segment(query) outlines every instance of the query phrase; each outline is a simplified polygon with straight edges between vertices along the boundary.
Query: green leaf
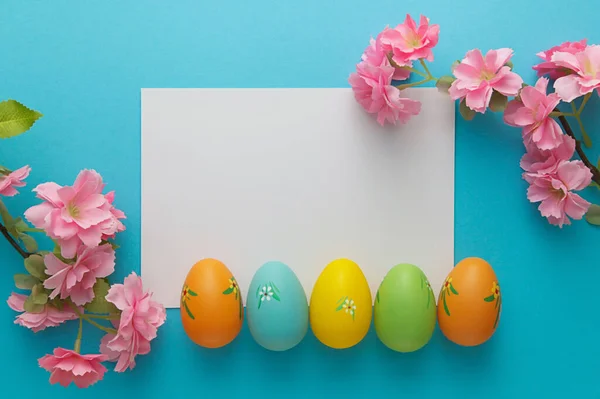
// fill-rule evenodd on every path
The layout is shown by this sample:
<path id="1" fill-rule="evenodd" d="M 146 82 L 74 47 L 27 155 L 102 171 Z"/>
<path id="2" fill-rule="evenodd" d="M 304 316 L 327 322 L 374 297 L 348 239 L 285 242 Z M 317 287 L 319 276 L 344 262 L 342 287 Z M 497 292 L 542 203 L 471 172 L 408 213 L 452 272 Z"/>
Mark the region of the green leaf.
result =
<path id="1" fill-rule="evenodd" d="M 23 133 L 29 130 L 42 115 L 41 113 L 30 109 L 15 100 L 9 100 L 0 102 L 0 138 L 9 138 Z"/>
<path id="2" fill-rule="evenodd" d="M 508 102 L 508 98 L 502 94 L 494 90 L 491 97 L 489 108 L 494 112 L 500 112 L 504 111 L 506 107 Z"/>
<path id="3" fill-rule="evenodd" d="M 270 282 L 270 284 L 272 287 L 274 291 L 274 292 L 279 293 L 281 292 L 279 290 L 273 282 Z"/>
<path id="4" fill-rule="evenodd" d="M 3 201 L 0 200 L 0 215 L 4 224 L 9 230 L 14 227 L 14 221 L 8 210 L 3 202 Z"/>
<path id="5" fill-rule="evenodd" d="M 97 279 L 97 280 L 93 288 L 94 293 L 94 297 L 92 301 L 84 306 L 87 311 L 93 313 L 118 313 L 118 310 L 115 305 L 110 302 L 106 301 L 106 296 L 110 287 L 109 282 L 105 279 Z"/>
<path id="6" fill-rule="evenodd" d="M 18 217 L 14 219 L 14 221 L 15 227 L 18 232 L 23 232 L 29 228 L 29 227 L 25 221 L 20 217 Z"/>
<path id="7" fill-rule="evenodd" d="M 64 304 L 63 300 L 62 300 L 58 297 L 56 297 L 51 300 L 50 301 L 51 306 L 52 306 L 61 311 L 63 310 Z"/>
<path id="8" fill-rule="evenodd" d="M 600 190 L 600 185 L 593 181 L 590 184 L 591 187 L 595 187 Z"/>
<path id="9" fill-rule="evenodd" d="M 48 294 L 46 293 L 42 284 L 36 284 L 32 289 L 32 291 L 30 297 L 32 298 L 32 302 L 35 304 L 40 305 L 45 305 L 48 301 Z"/>
<path id="10" fill-rule="evenodd" d="M 224 291 L 223 290 L 223 294 L 228 295 L 232 293 L 233 292 L 233 288 L 231 287 L 230 287 Z"/>
<path id="11" fill-rule="evenodd" d="M 444 310 L 447 315 L 450 316 L 450 312 L 448 306 L 447 308 L 446 298 L 444 294 L 443 296 L 443 302 L 442 300 L 443 304 Z"/>
<path id="12" fill-rule="evenodd" d="M 25 249 L 29 252 L 35 252 L 39 249 L 37 243 L 33 237 L 24 233 L 19 233 L 19 238 L 25 247 Z"/>
<path id="13" fill-rule="evenodd" d="M 489 302 L 495 301 L 494 300 L 494 296 L 493 294 L 489 296 L 484 298 L 484 301 Z"/>
<path id="14" fill-rule="evenodd" d="M 475 115 L 475 111 L 474 111 L 467 107 L 465 99 L 460 102 L 459 109 L 459 111 L 461 115 L 465 120 L 469 121 L 473 119 Z"/>
<path id="15" fill-rule="evenodd" d="M 190 296 L 197 296 L 197 293 L 196 293 L 190 289 L 189 290 L 189 287 L 187 291 Z"/>
<path id="16" fill-rule="evenodd" d="M 30 295 L 25 301 L 24 304 L 24 309 L 26 312 L 33 313 L 41 313 L 44 309 L 44 305 L 35 303 L 34 300 L 33 296 Z"/>
<path id="17" fill-rule="evenodd" d="M 511 70 L 515 67 L 514 66 L 513 62 L 509 60 L 509 61 L 505 63 L 505 66 L 508 66 Z"/>
<path id="18" fill-rule="evenodd" d="M 446 75 L 439 78 L 436 83 L 436 86 L 440 92 L 447 93 L 452 83 L 456 80 L 453 76 Z"/>
<path id="19" fill-rule="evenodd" d="M 458 293 L 451 283 L 450 282 L 450 287 L 449 287 L 452 293 L 456 295 L 458 295 Z"/>
<path id="20" fill-rule="evenodd" d="M 184 301 L 183 306 L 184 304 L 184 308 L 189 317 L 193 320 L 195 319 L 195 318 L 189 309 L 186 303 Z"/>
<path id="21" fill-rule="evenodd" d="M 30 256 L 24 260 L 25 269 L 33 276 L 41 280 L 47 279 L 45 272 L 45 265 L 42 256 L 35 254 Z"/>
<path id="22" fill-rule="evenodd" d="M 587 222 L 593 225 L 595 225 L 600 226 L 600 206 L 598 205 L 592 204 L 589 208 L 585 216 Z"/>
<path id="23" fill-rule="evenodd" d="M 15 274 L 14 277 L 14 281 L 17 288 L 22 289 L 31 289 L 37 284 L 41 282 L 36 278 L 35 277 L 28 274 Z"/>
<path id="24" fill-rule="evenodd" d="M 273 299 L 277 300 L 275 301 L 280 301 L 280 299 L 279 295 L 275 292 L 273 292 Z"/>

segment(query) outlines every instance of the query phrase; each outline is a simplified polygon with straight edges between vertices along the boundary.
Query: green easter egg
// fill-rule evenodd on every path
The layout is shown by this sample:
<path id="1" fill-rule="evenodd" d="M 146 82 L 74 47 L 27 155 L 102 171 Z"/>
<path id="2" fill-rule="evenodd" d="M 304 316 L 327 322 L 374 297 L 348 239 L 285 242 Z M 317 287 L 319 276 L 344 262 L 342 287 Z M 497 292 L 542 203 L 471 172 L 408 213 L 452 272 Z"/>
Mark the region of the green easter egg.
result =
<path id="1" fill-rule="evenodd" d="M 436 303 L 434 294 L 427 278 L 420 268 L 411 264 L 400 264 L 393 267 L 384 278 L 377 292 L 374 308 L 374 322 L 377 336 L 386 346 L 395 351 L 402 352 L 413 352 L 425 346 L 432 337 L 436 322 Z"/>

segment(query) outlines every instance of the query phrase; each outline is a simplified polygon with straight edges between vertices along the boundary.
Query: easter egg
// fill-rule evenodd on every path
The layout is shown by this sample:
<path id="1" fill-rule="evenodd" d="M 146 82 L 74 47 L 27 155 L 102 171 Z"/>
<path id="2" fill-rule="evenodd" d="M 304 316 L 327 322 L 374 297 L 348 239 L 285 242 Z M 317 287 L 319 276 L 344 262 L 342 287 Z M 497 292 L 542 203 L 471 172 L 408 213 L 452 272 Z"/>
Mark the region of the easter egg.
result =
<path id="1" fill-rule="evenodd" d="M 391 269 L 384 278 L 377 292 L 374 307 L 374 323 L 378 338 L 390 349 L 400 352 L 413 352 L 425 346 L 432 337 L 436 322 L 436 308 L 435 297 L 427 278 L 420 268 L 411 264 L 399 264 Z"/>
<path id="2" fill-rule="evenodd" d="M 208 348 L 217 348 L 228 344 L 237 336 L 241 329 L 243 321 L 243 312 L 242 295 L 235 279 L 230 270 L 219 260 L 207 258 L 199 261 L 189 271 L 182 287 L 180 305 L 180 315 L 185 332 L 192 341 L 201 346 Z"/>
<path id="3" fill-rule="evenodd" d="M 486 342 L 494 333 L 498 325 L 502 306 L 499 282 L 494 271 L 489 263 L 482 259 L 474 257 L 469 257 L 459 262 L 448 275 L 441 289 L 438 299 L 438 306 L 437 310 L 439 326 L 443 334 L 451 341 L 462 346 L 475 346 Z"/>
<path id="4" fill-rule="evenodd" d="M 308 330 L 308 303 L 304 289 L 299 280 L 290 267 L 281 262 L 273 261 L 266 263 L 259 268 L 253 277 L 249 287 L 246 305 L 246 315 L 250 332 L 255 341 L 264 348 L 274 351 L 284 351 L 292 348 L 301 342 Z"/>
<path id="5" fill-rule="evenodd" d="M 372 315 L 372 299 L 370 289 L 364 274 L 356 263 L 347 259 L 338 259 L 326 266 L 317 279 L 313 288 L 310 300 L 309 312 L 311 329 L 318 340 L 325 345 L 337 349 L 349 348 L 359 343 L 366 335 L 370 326 Z"/>

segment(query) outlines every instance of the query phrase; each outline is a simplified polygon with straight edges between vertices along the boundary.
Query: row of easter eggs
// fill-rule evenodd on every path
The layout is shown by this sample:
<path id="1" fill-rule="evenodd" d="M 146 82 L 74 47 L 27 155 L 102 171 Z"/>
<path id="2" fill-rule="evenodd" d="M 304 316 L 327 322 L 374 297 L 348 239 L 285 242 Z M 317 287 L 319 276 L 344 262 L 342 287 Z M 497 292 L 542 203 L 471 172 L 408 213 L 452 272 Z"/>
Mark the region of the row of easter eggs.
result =
<path id="1" fill-rule="evenodd" d="M 329 347 L 340 349 L 353 347 L 367 335 L 373 317 L 377 336 L 386 346 L 398 352 L 412 352 L 426 345 L 432 336 L 437 321 L 443 334 L 452 341 L 462 346 L 475 346 L 487 341 L 496 330 L 501 310 L 501 298 L 499 284 L 492 267 L 481 258 L 466 258 L 457 264 L 449 274 L 441 288 L 437 303 L 428 279 L 421 269 L 411 264 L 400 264 L 389 270 L 378 289 L 374 302 L 366 278 L 358 265 L 349 259 L 338 259 L 326 266 L 314 285 L 309 303 L 299 279 L 288 266 L 280 262 L 267 262 L 256 272 L 251 282 L 246 307 L 246 315 L 249 329 L 256 342 L 267 349 L 275 351 L 288 350 L 300 343 L 310 326 L 317 339 Z M 230 270 L 220 261 L 208 258 L 200 261 L 191 268 L 182 287 L 180 308 L 183 327 L 190 339 L 198 345 L 209 348 L 217 348 L 228 344 L 239 334 L 244 318 L 244 306 L 240 289 Z"/>

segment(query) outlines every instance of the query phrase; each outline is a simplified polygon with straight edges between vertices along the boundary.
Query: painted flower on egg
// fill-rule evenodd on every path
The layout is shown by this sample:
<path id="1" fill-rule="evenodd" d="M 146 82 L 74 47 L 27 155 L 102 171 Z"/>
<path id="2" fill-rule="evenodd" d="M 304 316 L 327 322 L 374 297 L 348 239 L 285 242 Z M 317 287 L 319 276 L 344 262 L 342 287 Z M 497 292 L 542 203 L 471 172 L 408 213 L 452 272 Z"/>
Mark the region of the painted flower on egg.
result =
<path id="1" fill-rule="evenodd" d="M 495 328 L 498 322 L 501 309 L 501 299 L 500 286 L 494 281 L 492 284 L 491 293 L 492 294 L 484 298 L 484 301 L 489 302 L 495 302 L 495 306 L 497 309 L 497 313 L 496 318 L 494 324 L 494 328 Z"/>
<path id="2" fill-rule="evenodd" d="M 239 287 L 237 282 L 233 276 L 232 277 L 228 279 L 229 287 L 225 290 L 223 292 L 224 295 L 229 295 L 234 294 L 236 300 L 238 300 L 239 304 L 239 317 L 241 321 L 243 313 L 243 308 L 242 299 L 241 295 L 238 295 L 239 291 Z"/>
<path id="3" fill-rule="evenodd" d="M 428 278 L 422 277 L 421 282 L 421 288 L 425 288 L 427 293 L 427 297 L 428 297 L 426 308 L 428 309 L 430 305 L 431 299 L 431 295 L 429 294 L 433 292 L 431 285 L 427 279 Z"/>
<path id="4" fill-rule="evenodd" d="M 263 302 L 267 301 L 268 303 L 272 299 L 279 302 L 280 301 L 279 290 L 273 282 L 268 283 L 258 287 L 256 294 L 258 301 L 258 309 L 262 308 L 261 307 Z"/>
<path id="5" fill-rule="evenodd" d="M 445 313 L 449 316 L 450 316 L 450 311 L 447 305 L 446 300 L 446 295 L 450 296 L 452 294 L 457 295 L 459 294 L 452 284 L 452 277 L 448 277 L 444 283 L 441 294 Z"/>
<path id="6" fill-rule="evenodd" d="M 338 306 L 336 309 L 336 311 L 344 310 L 345 313 L 351 315 L 353 320 L 354 320 L 356 311 L 356 307 L 355 303 L 353 299 L 346 297 L 342 297 L 338 302 Z"/>
<path id="7" fill-rule="evenodd" d="M 195 319 L 194 315 L 193 315 L 188 306 L 187 303 L 193 297 L 197 296 L 197 293 L 196 293 L 190 289 L 187 285 L 185 285 L 182 290 L 181 297 L 181 303 L 190 318 L 193 320 Z"/>

